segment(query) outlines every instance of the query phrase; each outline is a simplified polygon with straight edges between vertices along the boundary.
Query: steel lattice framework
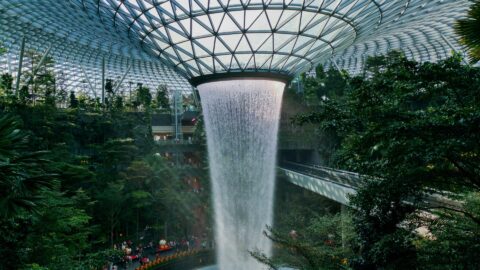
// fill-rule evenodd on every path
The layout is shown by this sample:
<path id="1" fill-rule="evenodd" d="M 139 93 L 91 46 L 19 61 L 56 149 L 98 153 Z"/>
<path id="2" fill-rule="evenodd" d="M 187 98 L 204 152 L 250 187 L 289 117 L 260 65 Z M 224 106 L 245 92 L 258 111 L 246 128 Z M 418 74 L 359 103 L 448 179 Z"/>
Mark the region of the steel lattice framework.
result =
<path id="1" fill-rule="evenodd" d="M 187 90 L 191 88 L 186 80 L 212 74 L 247 72 L 260 72 L 279 73 L 292 76 L 320 64 L 331 65 L 353 72 L 360 71 L 367 56 L 385 53 L 392 49 L 399 49 L 419 61 L 436 61 L 449 56 L 452 50 L 461 51 L 452 30 L 453 21 L 463 16 L 470 5 L 469 0 L 170 0 L 0 0 L 0 38 L 10 50 L 10 59 L 4 59 L 4 65 L 15 66 L 15 59 L 20 47 L 22 36 L 27 38 L 27 47 L 42 52 L 52 47 L 52 55 L 57 61 L 56 70 L 71 74 L 72 78 L 83 69 L 91 76 L 97 74 L 104 59 L 110 77 L 120 77 L 130 68 L 127 81 L 141 81 L 151 85 L 165 83 L 172 88 Z"/>

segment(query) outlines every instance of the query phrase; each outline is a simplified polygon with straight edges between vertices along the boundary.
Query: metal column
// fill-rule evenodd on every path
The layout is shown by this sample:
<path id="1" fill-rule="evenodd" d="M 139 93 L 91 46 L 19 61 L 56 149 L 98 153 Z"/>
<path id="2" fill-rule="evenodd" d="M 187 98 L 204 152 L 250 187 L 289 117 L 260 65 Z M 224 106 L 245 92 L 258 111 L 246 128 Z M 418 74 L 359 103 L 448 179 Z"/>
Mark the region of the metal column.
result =
<path id="1" fill-rule="evenodd" d="M 178 142 L 179 138 L 180 140 L 179 135 L 179 131 L 178 114 L 178 93 L 177 90 L 174 94 L 174 110 L 175 128 L 175 138 Z"/>
<path id="2" fill-rule="evenodd" d="M 341 218 L 341 240 L 342 248 L 345 249 L 346 247 L 346 235 L 345 230 L 347 225 L 345 224 L 345 220 L 347 212 L 346 207 L 345 205 L 341 204 L 341 214 L 340 212 Z"/>
<path id="3" fill-rule="evenodd" d="M 85 70 L 83 66 L 80 66 L 81 69 L 87 82 L 89 86 L 91 91 L 93 94 L 96 100 L 97 96 L 96 91 L 94 87 Z"/>
<path id="4" fill-rule="evenodd" d="M 439 35 L 442 37 L 442 38 L 447 44 L 454 52 L 459 53 L 453 44 L 442 34 Z M 463 57 L 462 62 L 463 60 L 464 64 L 469 65 L 468 61 L 466 61 L 464 57 Z M 464 56 L 463 52 L 462 53 L 462 57 L 463 55 Z"/>
<path id="5" fill-rule="evenodd" d="M 43 64 L 47 58 L 53 46 L 53 43 L 52 46 L 51 44 L 43 55 L 36 67 L 34 68 L 32 73 L 30 77 L 26 80 L 26 85 L 28 85 L 29 84 L 31 80 L 33 80 L 36 75 Z"/>
<path id="6" fill-rule="evenodd" d="M 23 37 L 21 42 L 20 53 L 19 65 L 18 66 L 16 82 L 15 87 L 15 95 L 18 97 L 19 94 L 20 82 L 22 71 L 23 62 L 24 54 L 26 39 L 27 38 Z"/>
<path id="7" fill-rule="evenodd" d="M 333 57 L 330 61 L 335 67 L 337 70 L 337 71 L 341 72 L 341 70 L 337 63 L 335 62 L 337 61 L 334 61 Z"/>
<path id="8" fill-rule="evenodd" d="M 123 83 L 123 82 L 131 69 L 132 65 L 129 65 L 126 71 L 119 82 L 119 83 L 116 87 L 114 91 L 115 95 L 117 92 L 120 88 Z"/>
<path id="9" fill-rule="evenodd" d="M 103 57 L 101 66 L 102 64 L 101 84 L 102 94 L 101 98 L 101 102 L 104 106 L 105 102 L 105 57 Z"/>
<path id="10" fill-rule="evenodd" d="M 13 73 L 11 61 L 11 56 L 10 52 L 7 52 L 6 57 L 7 55 L 7 63 L 8 73 L 11 74 Z"/>

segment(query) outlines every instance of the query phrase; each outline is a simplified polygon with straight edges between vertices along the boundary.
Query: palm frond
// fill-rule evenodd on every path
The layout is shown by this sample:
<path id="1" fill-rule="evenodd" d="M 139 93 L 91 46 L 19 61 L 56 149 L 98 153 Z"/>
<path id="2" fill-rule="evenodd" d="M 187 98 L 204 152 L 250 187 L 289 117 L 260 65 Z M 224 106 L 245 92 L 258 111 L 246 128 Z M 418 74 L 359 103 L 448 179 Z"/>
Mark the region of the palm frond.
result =
<path id="1" fill-rule="evenodd" d="M 457 21 L 454 27 L 455 31 L 460 37 L 460 43 L 464 45 L 468 48 L 470 61 L 475 62 L 480 61 L 480 1 L 477 0 L 471 7 L 466 18 Z"/>

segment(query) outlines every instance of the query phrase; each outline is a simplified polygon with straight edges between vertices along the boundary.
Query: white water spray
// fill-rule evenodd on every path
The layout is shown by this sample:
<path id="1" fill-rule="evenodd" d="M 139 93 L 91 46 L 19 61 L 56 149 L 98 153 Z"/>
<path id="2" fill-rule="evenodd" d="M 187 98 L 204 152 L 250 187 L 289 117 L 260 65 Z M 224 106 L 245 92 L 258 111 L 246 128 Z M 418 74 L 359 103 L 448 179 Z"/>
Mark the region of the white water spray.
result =
<path id="1" fill-rule="evenodd" d="M 263 234 L 266 225 L 272 225 L 273 217 L 273 203 L 278 130 L 281 104 L 285 83 L 264 79 L 239 79 L 206 83 L 198 86 L 204 113 L 207 135 L 210 170 L 212 180 L 213 198 L 215 217 L 215 233 L 217 244 L 217 262 L 220 270 L 253 270 L 265 268 L 250 256 L 249 251 L 259 250 L 271 256 L 271 242 Z"/>

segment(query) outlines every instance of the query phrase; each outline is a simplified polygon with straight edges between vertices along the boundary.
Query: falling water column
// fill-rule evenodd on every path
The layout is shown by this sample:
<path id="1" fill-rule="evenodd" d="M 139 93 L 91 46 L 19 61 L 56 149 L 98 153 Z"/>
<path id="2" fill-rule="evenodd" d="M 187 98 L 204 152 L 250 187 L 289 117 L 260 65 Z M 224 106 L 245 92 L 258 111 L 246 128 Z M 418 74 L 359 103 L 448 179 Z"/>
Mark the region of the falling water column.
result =
<path id="1" fill-rule="evenodd" d="M 237 79 L 205 83 L 198 86 L 205 119 L 213 194 L 213 198 L 215 217 L 215 232 L 217 244 L 217 262 L 221 270 L 250 270 L 265 268 L 249 255 L 249 251 L 259 250 L 269 255 L 271 254 L 271 243 L 263 234 L 266 225 L 271 225 L 273 218 L 273 200 L 275 181 L 275 169 L 277 146 L 277 137 L 282 97 L 285 83 L 266 79 Z"/>

